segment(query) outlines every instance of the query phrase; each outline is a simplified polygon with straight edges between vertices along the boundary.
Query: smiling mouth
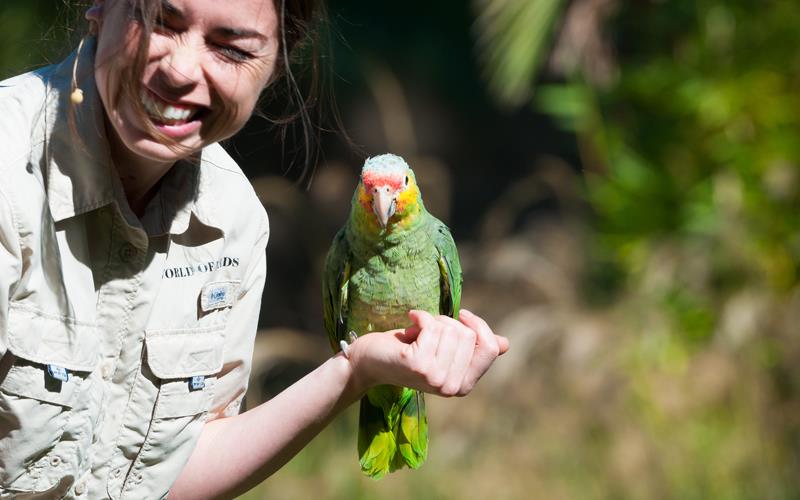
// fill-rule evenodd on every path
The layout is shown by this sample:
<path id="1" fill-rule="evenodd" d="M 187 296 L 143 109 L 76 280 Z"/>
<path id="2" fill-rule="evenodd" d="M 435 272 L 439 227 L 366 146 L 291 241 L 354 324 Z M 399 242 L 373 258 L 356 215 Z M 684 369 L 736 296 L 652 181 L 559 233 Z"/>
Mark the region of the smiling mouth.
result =
<path id="1" fill-rule="evenodd" d="M 159 124 L 172 126 L 185 124 L 193 120 L 206 108 L 199 106 L 182 106 L 167 102 L 163 100 L 146 89 L 142 89 L 140 98 L 144 108 L 151 119 L 155 122 Z"/>

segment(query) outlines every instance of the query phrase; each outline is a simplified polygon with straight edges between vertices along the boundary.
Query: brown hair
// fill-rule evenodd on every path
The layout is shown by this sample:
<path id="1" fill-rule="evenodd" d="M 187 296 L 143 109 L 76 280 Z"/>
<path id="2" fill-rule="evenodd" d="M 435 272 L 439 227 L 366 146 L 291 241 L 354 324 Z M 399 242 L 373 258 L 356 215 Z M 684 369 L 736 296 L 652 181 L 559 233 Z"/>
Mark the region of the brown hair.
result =
<path id="1" fill-rule="evenodd" d="M 289 124 L 299 119 L 303 135 L 304 161 L 303 168 L 298 179 L 308 187 L 313 179 L 314 167 L 318 158 L 317 152 L 323 112 L 322 101 L 330 106 L 331 115 L 335 123 L 335 128 L 350 145 L 353 145 L 344 129 L 329 82 L 325 82 L 322 77 L 325 73 L 319 68 L 320 52 L 320 30 L 324 27 L 327 16 L 322 1 L 314 0 L 275 0 L 280 23 L 279 27 L 281 44 L 273 82 L 281 79 L 285 81 L 286 110 L 283 117 L 268 117 L 259 109 L 257 114 L 280 126 L 281 145 L 285 144 Z M 293 72 L 295 65 L 310 72 L 307 92 L 303 93 Z M 277 90 L 277 86 L 270 84 L 270 90 Z M 299 56 L 304 53 L 308 54 L 306 60 Z M 332 61 L 330 52 L 327 60 Z"/>

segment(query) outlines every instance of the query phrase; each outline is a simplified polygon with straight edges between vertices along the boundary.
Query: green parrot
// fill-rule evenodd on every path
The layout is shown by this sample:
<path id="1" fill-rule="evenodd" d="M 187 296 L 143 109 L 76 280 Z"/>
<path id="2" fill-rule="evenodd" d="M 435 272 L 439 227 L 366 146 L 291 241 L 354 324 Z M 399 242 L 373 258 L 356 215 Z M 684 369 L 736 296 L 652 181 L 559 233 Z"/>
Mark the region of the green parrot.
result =
<path id="1" fill-rule="evenodd" d="M 323 297 L 325 326 L 334 352 L 339 350 L 342 342 L 372 332 L 409 327 L 408 310 L 416 309 L 457 318 L 460 305 L 462 276 L 456 245 L 446 225 L 426 211 L 413 171 L 401 157 L 390 153 L 366 159 L 352 201 L 351 212 L 345 225 L 336 235 L 327 256 L 323 276 Z M 408 388 L 382 385 L 369 390 L 360 403 L 358 446 L 361 470 L 375 480 L 405 465 L 416 470 L 427 457 L 428 431 L 423 393 Z"/>

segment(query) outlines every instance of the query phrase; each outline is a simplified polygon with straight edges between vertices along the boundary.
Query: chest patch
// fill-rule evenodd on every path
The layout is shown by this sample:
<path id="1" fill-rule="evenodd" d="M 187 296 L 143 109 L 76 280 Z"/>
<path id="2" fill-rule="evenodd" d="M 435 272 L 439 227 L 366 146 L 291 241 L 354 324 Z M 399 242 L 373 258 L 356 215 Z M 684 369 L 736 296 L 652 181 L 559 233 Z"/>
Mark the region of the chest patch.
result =
<path id="1" fill-rule="evenodd" d="M 232 306 L 235 301 L 238 286 L 238 282 L 234 281 L 215 281 L 207 284 L 203 286 L 200 296 L 200 304 L 203 312 L 207 312 L 216 309 Z"/>

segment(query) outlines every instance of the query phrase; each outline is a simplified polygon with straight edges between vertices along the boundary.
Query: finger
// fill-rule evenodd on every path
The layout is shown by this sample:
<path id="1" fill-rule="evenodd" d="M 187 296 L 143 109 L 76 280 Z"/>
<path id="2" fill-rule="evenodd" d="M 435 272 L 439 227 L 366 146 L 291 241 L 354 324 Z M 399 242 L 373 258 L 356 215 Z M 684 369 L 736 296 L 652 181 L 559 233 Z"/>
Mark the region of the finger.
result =
<path id="1" fill-rule="evenodd" d="M 498 355 L 505 354 L 508 350 L 510 346 L 509 338 L 499 335 L 495 335 L 495 340 L 497 341 L 499 349 Z"/>
<path id="2" fill-rule="evenodd" d="M 424 378 L 427 385 L 436 393 L 446 396 L 449 395 L 443 393 L 442 389 L 447 381 L 447 377 L 451 367 L 458 343 L 457 339 L 458 335 L 453 329 L 439 324 L 439 341 L 436 347 L 436 351 L 433 356 L 429 359 L 429 364 L 425 365 L 425 370 L 420 373 Z"/>
<path id="3" fill-rule="evenodd" d="M 449 325 L 458 328 L 462 328 L 463 323 L 447 315 L 437 315 L 435 318 L 436 320 L 445 325 Z"/>
<path id="4" fill-rule="evenodd" d="M 419 374 L 427 374 L 435 361 L 435 356 L 441 332 L 441 326 L 432 315 L 425 311 L 417 310 L 413 310 L 409 312 L 409 317 L 414 324 L 411 328 L 416 328 L 420 330 L 415 340 L 411 345 L 411 369 Z"/>
<path id="5" fill-rule="evenodd" d="M 444 325 L 441 329 L 435 357 L 437 362 L 437 366 L 443 367 L 446 370 L 451 364 L 458 345 L 458 333 L 452 326 Z M 444 383 L 444 379 L 440 382 Z"/>
<path id="6" fill-rule="evenodd" d="M 484 320 L 470 311 L 463 308 L 459 315 L 459 321 L 476 332 L 476 343 L 479 350 L 499 351 L 494 356 L 499 354 L 500 347 L 497 340 L 498 338 Z"/>
<path id="7" fill-rule="evenodd" d="M 416 339 L 416 344 L 421 351 L 430 351 L 432 355 L 435 354 L 438 343 L 441 326 L 431 314 L 426 311 L 418 310 L 411 310 L 408 314 L 414 325 L 421 330 Z"/>
<path id="8" fill-rule="evenodd" d="M 476 345 L 475 343 L 476 333 L 471 329 L 462 327 L 462 331 L 458 332 L 459 340 L 456 351 L 453 357 L 448 377 L 441 391 L 446 395 L 466 395 L 471 387 L 469 389 L 465 388 L 464 381 L 469 370 Z"/>
<path id="9" fill-rule="evenodd" d="M 476 332 L 476 345 L 474 354 L 464 384 L 467 389 L 471 389 L 471 386 L 475 384 L 491 365 L 500 352 L 500 347 L 497 338 L 484 320 L 473 313 L 467 310 L 462 309 L 459 320 Z"/>

